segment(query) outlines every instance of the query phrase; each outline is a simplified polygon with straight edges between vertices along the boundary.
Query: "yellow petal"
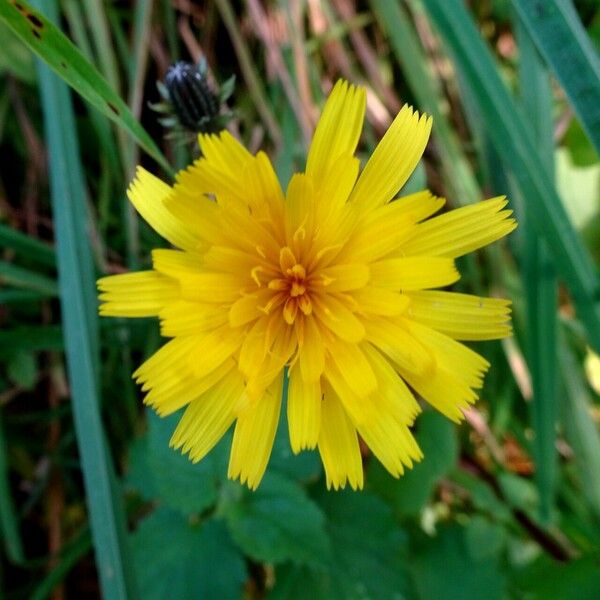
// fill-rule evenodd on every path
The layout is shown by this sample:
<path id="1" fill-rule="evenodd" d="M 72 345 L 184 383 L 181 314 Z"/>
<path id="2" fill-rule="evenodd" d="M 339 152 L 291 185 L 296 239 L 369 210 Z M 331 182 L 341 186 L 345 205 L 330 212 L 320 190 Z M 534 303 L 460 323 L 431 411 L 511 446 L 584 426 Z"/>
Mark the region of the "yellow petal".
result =
<path id="1" fill-rule="evenodd" d="M 369 361 L 378 383 L 378 389 L 374 401 L 381 406 L 381 410 L 403 425 L 412 425 L 416 417 L 421 411 L 420 406 L 409 389 L 387 359 L 374 347 L 370 344 L 362 344 L 362 350 Z"/>
<path id="2" fill-rule="evenodd" d="M 130 200 L 140 214 L 156 232 L 175 246 L 186 249 L 194 249 L 199 247 L 202 243 L 201 239 L 195 234 L 193 230 L 186 222 L 179 219 L 167 208 L 165 201 L 173 192 L 172 188 L 139 166 L 136 171 L 136 177 L 131 184 L 128 190 L 128 196 Z"/>
<path id="3" fill-rule="evenodd" d="M 345 487 L 348 481 L 354 490 L 363 488 L 363 477 L 362 460 L 356 431 L 333 390 L 326 386 L 321 408 L 322 412 L 318 446 L 319 451 L 325 470 L 328 490 L 332 487 L 336 490 Z"/>
<path id="4" fill-rule="evenodd" d="M 322 394 L 319 380 L 308 382 L 304 381 L 299 370 L 295 369 L 289 375 L 289 387 L 287 403 L 287 413 L 290 443 L 292 450 L 295 454 L 305 449 L 314 449 L 318 442 L 321 419 L 321 410 Z"/>
<path id="5" fill-rule="evenodd" d="M 503 338 L 511 334 L 510 317 L 510 301 L 496 298 L 484 298 L 471 295 L 440 291 L 419 291 L 406 294 L 410 299 L 410 307 L 407 314 L 410 318 L 458 340 L 486 340 Z"/>
<path id="6" fill-rule="evenodd" d="M 313 316 L 309 316 L 304 319 L 303 344 L 299 356 L 299 365 L 303 379 L 308 382 L 313 382 L 317 380 L 323 372 L 325 361 L 325 356 L 323 340 Z"/>
<path id="7" fill-rule="evenodd" d="M 361 313 L 385 316 L 393 316 L 402 314 L 408 309 L 410 302 L 409 298 L 406 294 L 372 286 L 368 286 L 362 289 L 354 291 L 352 295 L 360 308 Z"/>
<path id="8" fill-rule="evenodd" d="M 375 455 L 392 476 L 398 477 L 404 473 L 405 467 L 412 468 L 414 461 L 420 461 L 423 455 L 408 427 L 400 423 L 385 413 L 377 403 L 373 401 L 370 412 L 370 419 L 367 423 L 357 424 L 359 434 Z"/>
<path id="9" fill-rule="evenodd" d="M 168 378 L 156 379 L 151 380 L 153 386 L 144 398 L 144 404 L 152 407 L 162 417 L 169 415 L 197 399 L 220 381 L 227 378 L 237 376 L 234 371 L 235 365 L 234 359 L 229 359 L 216 369 L 204 376 L 196 379 L 190 369 L 183 368 L 180 364 L 174 365 Z"/>
<path id="10" fill-rule="evenodd" d="M 371 277 L 370 281 L 372 285 L 399 290 L 416 290 L 439 287 L 449 285 L 457 281 L 460 277 L 452 259 L 448 258 L 420 256 L 386 259 L 370 264 Z"/>
<path id="11" fill-rule="evenodd" d="M 366 264 L 337 264 L 319 270 L 312 279 L 316 285 L 322 286 L 324 291 L 328 293 L 335 292 L 343 292 L 363 288 L 369 280 L 369 269 Z"/>
<path id="12" fill-rule="evenodd" d="M 513 211 L 501 209 L 507 204 L 505 197 L 498 197 L 447 212 L 418 225 L 415 234 L 402 248 L 403 252 L 408 255 L 420 255 L 439 256 L 454 258 L 461 256 L 491 243 L 510 233 L 516 226 L 514 219 L 509 218 Z"/>
<path id="13" fill-rule="evenodd" d="M 227 324 L 216 329 L 197 336 L 195 345 L 191 350 L 187 358 L 188 362 L 191 366 L 196 377 L 200 377 L 211 372 L 218 367 L 236 352 L 242 343 L 238 332 L 234 331 Z"/>
<path id="14" fill-rule="evenodd" d="M 406 321 L 406 326 L 414 337 L 434 356 L 436 367 L 434 371 L 424 376 L 399 368 L 400 373 L 409 384 L 431 405 L 453 421 L 458 422 L 464 418 L 463 411 L 471 404 L 477 400 L 477 395 L 474 389 L 480 388 L 483 383 L 483 377 L 490 364 L 483 358 L 465 346 L 440 333 L 414 322 Z"/>
<path id="15" fill-rule="evenodd" d="M 261 481 L 271 453 L 279 417 L 281 404 L 282 376 L 272 384 L 266 391 L 263 397 L 249 405 L 238 417 L 235 429 L 229 462 L 228 475 L 230 479 L 239 479 L 242 484 L 247 484 L 250 489 L 256 489 Z"/>
<path id="16" fill-rule="evenodd" d="M 177 427 L 171 439 L 170 444 L 172 448 L 181 448 L 182 453 L 189 453 L 190 459 L 197 463 L 212 449 L 228 430 L 235 418 L 233 409 L 243 392 L 243 384 L 240 376 L 232 372 L 199 398 L 193 401 L 186 410 Z"/>
<path id="17" fill-rule="evenodd" d="M 364 326 L 356 316 L 343 304 L 331 294 L 320 296 L 314 294 L 310 297 L 313 304 L 314 313 L 320 322 L 341 339 L 348 342 L 359 342 L 364 338 L 365 332 Z"/>
<path id="18" fill-rule="evenodd" d="M 364 214 L 353 235 L 340 255 L 344 261 L 360 261 L 371 262 L 395 251 L 401 250 L 405 242 L 415 234 L 415 224 L 439 210 L 444 203 L 443 198 L 437 198 L 427 191 L 423 191 L 409 196 L 403 197 Z"/>
<path id="19" fill-rule="evenodd" d="M 97 285 L 100 292 L 99 298 L 101 302 L 99 311 L 101 316 L 142 317 L 155 316 L 169 303 L 177 301 L 180 296 L 179 285 L 175 280 L 155 271 L 141 271 L 143 272 L 128 273 L 104 277 L 98 280 Z"/>
<path id="20" fill-rule="evenodd" d="M 329 340 L 328 345 L 330 363 L 326 370 L 331 371 L 332 364 L 335 365 L 337 371 L 344 381 L 354 394 L 360 398 L 366 397 L 374 393 L 377 388 L 377 381 L 370 365 L 362 351 L 360 346 L 356 344 L 345 343 L 337 340 Z M 342 396 L 338 390 L 338 395 Z"/>
<path id="21" fill-rule="evenodd" d="M 411 175 L 422 155 L 428 140 L 431 128 L 431 118 L 413 111 L 411 107 L 405 105 L 401 110 L 384 136 L 377 146 L 373 154 L 367 163 L 348 201 L 355 202 L 364 210 L 371 210 L 386 203 L 394 197 Z"/>
<path id="22" fill-rule="evenodd" d="M 325 105 L 314 134 L 307 158 L 306 174 L 312 179 L 317 190 L 327 179 L 332 166 L 341 155 L 352 155 L 356 148 L 361 132 L 366 104 L 366 96 L 364 88 L 350 85 L 345 81 L 340 80 L 335 85 Z"/>
<path id="23" fill-rule="evenodd" d="M 435 368 L 435 361 L 432 353 L 408 331 L 406 326 L 380 317 L 375 317 L 366 321 L 366 339 L 382 351 L 398 368 L 423 376 L 430 374 Z"/>
<path id="24" fill-rule="evenodd" d="M 187 335 L 192 335 L 216 328 L 226 323 L 228 319 L 227 309 L 225 306 L 200 304 L 183 301 L 179 301 L 170 303 L 161 310 L 159 315 L 161 322 L 161 334 L 165 337 L 171 337 Z"/>

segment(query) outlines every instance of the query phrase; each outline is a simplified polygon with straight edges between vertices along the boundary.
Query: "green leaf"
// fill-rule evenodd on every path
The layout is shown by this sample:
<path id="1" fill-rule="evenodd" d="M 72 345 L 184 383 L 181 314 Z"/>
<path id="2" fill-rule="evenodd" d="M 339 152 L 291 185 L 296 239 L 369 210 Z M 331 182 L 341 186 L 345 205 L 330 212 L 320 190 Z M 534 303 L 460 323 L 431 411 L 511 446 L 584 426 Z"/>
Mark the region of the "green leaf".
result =
<path id="1" fill-rule="evenodd" d="M 481 194 L 471 167 L 462 149 L 457 135 L 451 126 L 443 106 L 446 102 L 438 80 L 432 75 L 429 60 L 424 51 L 413 24 L 399 4 L 385 0 L 371 0 L 370 3 L 380 25 L 388 38 L 393 52 L 420 110 L 429 113 L 433 119 L 433 139 L 438 142 L 440 159 L 445 177 L 445 187 L 450 190 L 453 201 L 461 203 L 472 203 L 480 200 Z M 420 162 L 423 179 L 423 186 L 419 180 L 414 181 L 415 173 L 412 178 L 414 185 L 413 192 L 426 188 L 424 168 Z M 409 194 L 405 186 L 402 191 L 402 195 Z"/>
<path id="2" fill-rule="evenodd" d="M 276 585 L 268 600 L 300 600 L 307 598 L 318 600 L 360 600 L 367 598 L 374 600 L 388 600 L 414 597 L 407 569 L 407 537 L 394 520 L 391 510 L 380 500 L 367 492 L 345 492 L 322 492 L 320 499 L 327 516 L 327 529 L 331 537 L 332 547 L 331 560 L 322 564 L 316 569 L 287 565 L 276 571 Z"/>
<path id="3" fill-rule="evenodd" d="M 553 71 L 566 93 L 585 130 L 600 153 L 600 60 L 582 24 L 572 3 L 564 0 L 548 0 L 544 2 L 513 0 L 513 4 L 540 52 Z"/>
<path id="4" fill-rule="evenodd" d="M 246 578 L 246 571 L 243 557 L 233 544 L 224 523 L 213 519 L 195 524 L 178 513 L 165 508 L 159 508 L 142 522 L 132 536 L 132 546 L 135 568 L 142 598 L 146 600 L 163 600 L 168 597 L 177 600 L 239 600 L 242 596 L 242 587 Z"/>
<path id="5" fill-rule="evenodd" d="M 54 267 L 56 263 L 56 257 L 54 249 L 51 246 L 6 225 L 0 223 L 0 247 L 9 248 L 14 250 L 22 256 L 50 267 Z"/>
<path id="6" fill-rule="evenodd" d="M 130 458 L 130 470 L 127 481 L 140 491 L 142 496 L 149 500 L 157 500 L 172 509 L 180 511 L 186 515 L 201 512 L 215 503 L 217 499 L 219 488 L 226 476 L 227 456 L 230 442 L 226 437 L 203 460 L 196 464 L 192 463 L 188 457 L 169 447 L 169 441 L 181 415 L 176 414 L 166 418 L 159 418 L 152 410 L 147 410 L 148 430 L 146 434 L 134 442 Z"/>
<path id="7" fill-rule="evenodd" d="M 563 600 L 597 600 L 600 587 L 600 569 L 597 556 L 586 556 L 566 563 L 560 563 L 542 555 L 534 564 L 520 572 L 514 579 L 522 596 L 532 600 L 545 600 L 551 598 L 559 598 Z"/>
<path id="8" fill-rule="evenodd" d="M 2 51 L 0 54 L 0 73 L 9 72 L 13 77 L 30 84 L 35 83 L 35 69 L 32 58 L 26 47 L 13 33 L 5 24 L 0 22 L 0 39 L 2 39 Z"/>
<path id="9" fill-rule="evenodd" d="M 3 540 L 3 544 L 6 550 L 7 555 L 12 562 L 19 564 L 24 561 L 23 543 L 19 529 L 19 523 L 12 496 L 9 480 L 9 463 L 7 453 L 7 446 L 4 431 L 4 425 L 2 411 L 0 406 L 0 536 Z"/>
<path id="10" fill-rule="evenodd" d="M 564 208 L 543 161 L 540 157 L 524 117 L 516 106 L 500 76 L 498 68 L 488 48 L 482 39 L 464 5 L 463 0 L 425 0 L 424 4 L 438 31 L 452 55 L 456 66 L 471 90 L 485 124 L 493 133 L 491 139 L 499 156 L 510 169 L 526 203 L 525 209 L 538 234 L 546 240 L 558 273 L 570 289 L 579 317 L 586 327 L 590 343 L 596 350 L 600 352 L 600 279 L 597 271 L 582 243 L 569 221 Z"/>
<path id="11" fill-rule="evenodd" d="M 33 389 L 37 380 L 37 365 L 35 355 L 29 352 L 17 352 L 12 355 L 7 365 L 7 373 L 12 382 L 27 390 Z"/>
<path id="12" fill-rule="evenodd" d="M 577 119 L 572 120 L 562 140 L 567 149 L 575 167 L 590 167 L 598 164 L 599 160 L 599 153 L 590 142 Z"/>
<path id="13" fill-rule="evenodd" d="M 58 285 L 53 279 L 5 261 L 0 261 L 0 284 L 5 285 L 9 285 L 26 290 L 34 291 L 49 297 L 58 295 Z"/>
<path id="14" fill-rule="evenodd" d="M 256 560 L 274 563 L 290 560 L 296 563 L 318 565 L 328 558 L 330 553 L 330 544 L 324 528 L 324 516 L 321 510 L 306 494 L 298 484 L 278 474 L 271 472 L 266 474 L 258 489 L 254 492 L 231 483 L 233 495 L 222 503 L 222 511 L 233 538 L 246 554 Z"/>
<path id="15" fill-rule="evenodd" d="M 479 521 L 471 521 L 465 528 L 454 524 L 443 526 L 435 537 L 425 539 L 413 550 L 411 567 L 419 600 L 438 600 L 442 598 L 454 598 L 458 599 L 483 598 L 490 600 L 506 598 L 507 580 L 502 571 L 497 551 L 502 547 L 497 541 L 498 532 L 492 527 L 482 534 Z M 473 547 L 473 538 L 479 537 L 480 543 L 492 546 L 497 552 L 490 556 L 489 548 L 482 552 L 482 546 Z M 478 531 L 473 531 L 474 526 Z"/>
<path id="16" fill-rule="evenodd" d="M 98 322 L 94 270 L 87 233 L 86 194 L 71 98 L 67 87 L 43 65 L 38 64 L 38 76 L 43 109 L 46 145 L 48 150 L 51 197 L 54 220 L 62 315 L 72 407 L 84 479 L 98 571 L 103 595 L 112 598 L 137 597 L 127 557 L 124 516 L 121 501 L 116 492 L 116 478 L 106 444 L 99 406 L 98 381 L 99 363 Z M 43 23 L 44 35 L 61 36 L 54 26 L 36 13 L 26 13 L 33 17 L 32 23 L 12 5 L 2 1 L 0 5 L 0 18 L 17 10 L 19 27 L 26 27 L 26 35 L 35 38 L 30 30 L 34 23 Z M 58 19 L 57 3 L 52 0 L 44 0 L 43 5 L 54 20 Z"/>
<path id="17" fill-rule="evenodd" d="M 448 473 L 455 466 L 458 456 L 458 449 L 454 425 L 437 412 L 428 411 L 420 415 L 415 436 L 424 454 L 424 458 L 420 463 L 416 463 L 411 471 L 407 469 L 404 475 L 397 480 L 391 477 L 379 462 L 373 461 L 368 473 L 367 486 L 387 501 L 399 517 L 417 516 L 428 502 L 439 479 Z"/>
<path id="18" fill-rule="evenodd" d="M 523 260 L 523 282 L 527 303 L 528 364 L 530 369 L 533 388 L 533 400 L 531 404 L 532 422 L 535 435 L 533 443 L 533 453 L 536 465 L 535 475 L 540 497 L 540 519 L 545 523 L 549 523 L 554 504 L 557 470 L 555 431 L 558 409 L 558 357 L 557 346 L 558 324 L 558 284 L 553 263 L 546 243 L 538 237 L 526 212 L 522 224 L 521 234 L 524 239 Z M 524 112 L 532 116 L 529 120 L 532 136 L 536 141 L 540 156 L 549 174 L 554 174 L 554 152 L 552 106 L 552 91 L 548 74 L 526 30 L 517 22 L 516 31 L 520 55 L 519 69 L 520 91 Z"/>
<path id="19" fill-rule="evenodd" d="M 167 172 L 171 172 L 170 166 L 152 139 L 135 118 L 126 104 L 93 66 L 57 27 L 23 0 L 3 0 L 0 4 L 0 19 L 15 33 L 71 87 L 97 109 L 131 134 L 144 150 L 158 162 Z"/>

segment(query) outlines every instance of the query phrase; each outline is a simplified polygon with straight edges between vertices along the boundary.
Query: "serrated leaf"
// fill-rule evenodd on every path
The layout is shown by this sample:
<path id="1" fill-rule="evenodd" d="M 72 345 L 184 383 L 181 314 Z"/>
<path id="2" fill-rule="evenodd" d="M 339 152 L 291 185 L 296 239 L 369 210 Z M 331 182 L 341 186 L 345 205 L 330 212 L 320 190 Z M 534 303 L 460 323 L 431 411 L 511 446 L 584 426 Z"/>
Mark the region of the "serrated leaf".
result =
<path id="1" fill-rule="evenodd" d="M 418 515 L 422 509 L 429 500 L 437 482 L 453 468 L 456 463 L 458 455 L 458 449 L 454 427 L 450 422 L 441 415 L 431 410 L 421 415 L 415 435 L 424 453 L 424 458 L 398 480 L 392 478 L 378 462 L 374 461 L 370 466 L 367 481 L 368 487 L 389 502 L 396 514 L 402 517 Z"/>
<path id="2" fill-rule="evenodd" d="M 222 522 L 212 519 L 199 524 L 193 524 L 179 513 L 165 508 L 159 508 L 142 522 L 131 538 L 135 569 L 141 598 L 148 600 L 171 598 L 178 600 L 239 600 L 242 596 L 242 587 L 246 578 L 246 571 L 243 557 L 233 544 L 225 526 Z"/>
<path id="3" fill-rule="evenodd" d="M 131 452 L 128 482 L 139 491 L 144 498 L 158 501 L 173 509 L 189 515 L 206 509 L 216 502 L 219 488 L 225 478 L 228 447 L 228 439 L 222 440 L 213 451 L 201 461 L 195 464 L 179 452 L 169 447 L 169 441 L 181 414 L 176 414 L 166 418 L 160 418 L 154 412 L 148 410 L 148 430 L 146 434 L 134 442 Z"/>
<path id="4" fill-rule="evenodd" d="M 328 518 L 327 526 L 332 542 L 331 560 L 315 569 L 287 565 L 276 572 L 276 585 L 268 600 L 300 600 L 307 597 L 316 600 L 356 600 L 368 598 L 372 600 L 396 600 L 406 597 L 413 598 L 412 588 L 406 568 L 407 560 L 407 537 L 394 520 L 391 510 L 379 499 L 367 492 L 358 493 L 346 491 L 337 493 L 324 492 L 321 501 Z"/>
<path id="5" fill-rule="evenodd" d="M 309 564 L 318 565 L 330 556 L 330 543 L 324 527 L 325 523 L 324 515 L 320 509 L 297 483 L 279 474 L 271 472 L 266 475 L 255 493 L 241 488 L 236 488 L 241 492 L 238 497 L 223 503 L 222 509 L 232 537 L 245 553 L 256 560 L 274 563 L 278 563 L 288 560 L 298 564 Z"/>

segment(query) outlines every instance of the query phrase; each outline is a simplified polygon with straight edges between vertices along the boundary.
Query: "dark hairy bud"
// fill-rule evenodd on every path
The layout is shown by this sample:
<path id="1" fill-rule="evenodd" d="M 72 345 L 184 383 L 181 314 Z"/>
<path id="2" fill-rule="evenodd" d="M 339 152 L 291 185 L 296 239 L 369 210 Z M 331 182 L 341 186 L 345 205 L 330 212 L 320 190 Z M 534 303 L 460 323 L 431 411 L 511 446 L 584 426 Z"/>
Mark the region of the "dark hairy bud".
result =
<path id="1" fill-rule="evenodd" d="M 165 78 L 165 84 L 174 110 L 183 126 L 191 130 L 202 130 L 205 124 L 211 121 L 219 113 L 219 100 L 210 88 L 205 75 L 194 65 L 180 61 L 173 64 L 169 69 Z"/>

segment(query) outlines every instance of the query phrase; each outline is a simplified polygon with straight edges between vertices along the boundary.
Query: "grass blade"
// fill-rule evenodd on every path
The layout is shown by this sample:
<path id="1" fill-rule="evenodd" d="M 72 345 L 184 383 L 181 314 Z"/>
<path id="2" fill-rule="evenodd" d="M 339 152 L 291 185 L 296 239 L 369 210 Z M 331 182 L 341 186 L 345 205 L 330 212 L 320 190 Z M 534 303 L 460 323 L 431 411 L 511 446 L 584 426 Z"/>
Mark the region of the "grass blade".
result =
<path id="1" fill-rule="evenodd" d="M 152 157 L 170 174 L 172 169 L 152 139 L 134 117 L 126 104 L 110 86 L 95 68 L 57 27 L 23 1 L 5 0 L 0 3 L 0 20 L 4 21 L 20 38 L 66 82 L 87 101 L 130 133 L 145 150 Z"/>
<path id="2" fill-rule="evenodd" d="M 424 51 L 412 24 L 398 3 L 384 0 L 371 0 L 370 3 L 380 25 L 387 35 L 391 46 L 418 104 L 418 109 L 429 113 L 433 118 L 433 136 L 438 140 L 440 158 L 446 175 L 447 185 L 456 201 L 467 204 L 481 200 L 481 194 L 471 168 L 460 147 L 459 142 L 440 106 L 441 94 L 438 82 L 431 74 Z"/>
<path id="3" fill-rule="evenodd" d="M 512 0 L 515 8 L 542 56 L 551 67 L 556 77 L 562 86 L 591 141 L 600 153 L 600 60 L 570 0 L 546 0 L 545 2 L 519 1 Z"/>
<path id="4" fill-rule="evenodd" d="M 85 236 L 87 221 L 84 200 L 86 194 L 78 151 L 78 143 L 70 94 L 65 85 L 44 66 L 40 64 L 38 69 L 48 151 L 51 192 L 57 244 L 57 253 L 64 333 L 74 418 L 86 490 L 97 563 L 103 595 L 108 598 L 134 598 L 134 585 L 126 554 L 126 540 L 122 507 L 115 493 L 115 476 L 105 441 L 98 400 L 98 320 L 96 310 L 94 277 L 89 244 Z M 57 17 L 56 2 L 47 0 L 43 4 L 55 21 Z"/>
<path id="5" fill-rule="evenodd" d="M 596 350 L 600 352 L 600 280 L 597 271 L 580 239 L 570 223 L 568 217 L 546 168 L 540 157 L 525 120 L 500 77 L 499 72 L 489 50 L 482 39 L 464 5 L 462 0 L 423 0 L 432 20 L 454 58 L 455 63 L 473 92 L 483 119 L 494 133 L 492 140 L 501 159 L 509 167 L 526 202 L 525 208 L 539 235 L 545 239 L 558 273 L 570 289 L 579 317 L 586 327 L 590 343 Z"/>
<path id="6" fill-rule="evenodd" d="M 38 292 L 50 297 L 58 295 L 58 287 L 55 281 L 50 278 L 29 270 L 4 261 L 0 261 L 0 284 L 5 285 L 10 285 L 22 289 Z"/>
<path id="7" fill-rule="evenodd" d="M 7 554 L 11 561 L 18 564 L 24 562 L 24 556 L 23 549 L 18 522 L 13 503 L 8 478 L 8 464 L 3 425 L 0 411 L 0 531 Z"/>
<path id="8" fill-rule="evenodd" d="M 527 303 L 527 331 L 529 338 L 529 351 L 528 362 L 533 384 L 532 419 L 535 436 L 533 447 L 536 468 L 535 477 L 540 497 L 540 521 L 549 524 L 554 502 L 556 473 L 555 427 L 558 409 L 557 389 L 558 385 L 557 343 L 558 327 L 558 288 L 554 268 L 545 242 L 539 238 L 525 214 L 521 234 L 525 242 L 523 257 L 523 277 Z M 521 101 L 526 113 L 531 116 L 530 121 L 541 159 L 545 163 L 548 174 L 554 172 L 554 154 L 552 104 L 552 91 L 548 74 L 528 32 L 517 18 L 516 29 L 520 60 L 519 71 Z"/>
<path id="9" fill-rule="evenodd" d="M 51 246 L 21 232 L 3 224 L 0 224 L 0 247 L 5 248 L 10 248 L 24 257 L 49 267 L 54 267 L 56 263 L 56 258 L 54 250 Z"/>

